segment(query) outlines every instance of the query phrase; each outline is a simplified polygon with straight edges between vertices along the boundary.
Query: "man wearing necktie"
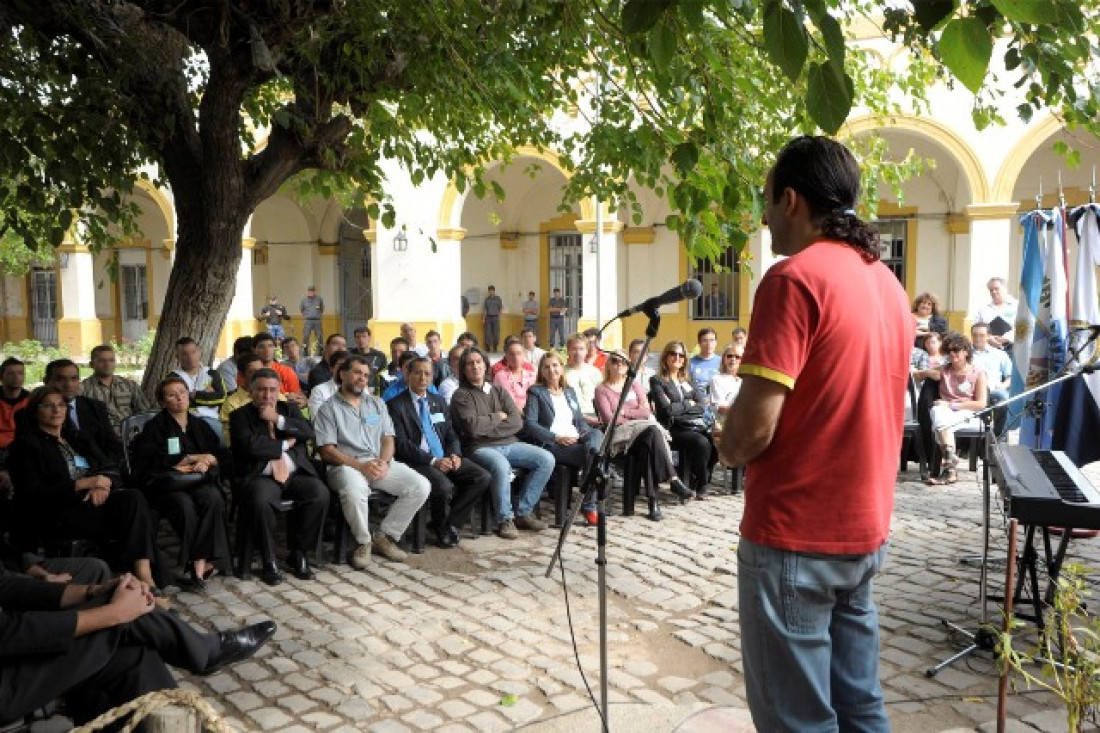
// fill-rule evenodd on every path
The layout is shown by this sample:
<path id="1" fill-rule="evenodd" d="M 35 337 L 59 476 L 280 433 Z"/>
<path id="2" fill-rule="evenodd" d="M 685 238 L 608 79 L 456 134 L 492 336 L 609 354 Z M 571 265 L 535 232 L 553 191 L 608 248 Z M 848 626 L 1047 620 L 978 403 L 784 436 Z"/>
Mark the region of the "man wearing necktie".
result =
<path id="1" fill-rule="evenodd" d="M 491 480 L 490 474 L 476 463 L 462 459 L 460 442 L 448 418 L 448 406 L 443 398 L 428 391 L 433 379 L 433 365 L 428 358 L 417 358 L 408 365 L 408 390 L 395 397 L 387 404 L 395 429 L 395 456 L 427 479 L 431 485 L 429 500 L 432 526 L 441 547 L 448 548 L 457 546 L 459 541 L 458 528 L 465 524 L 489 487 Z"/>
<path id="2" fill-rule="evenodd" d="M 259 369 L 252 374 L 248 388 L 251 402 L 232 412 L 229 420 L 232 452 L 241 490 L 241 531 L 251 531 L 261 553 L 263 563 L 262 580 L 271 586 L 282 582 L 282 575 L 275 558 L 275 536 L 276 508 L 284 499 L 295 500 L 295 509 L 291 512 L 287 533 L 289 553 L 286 560 L 293 574 L 304 580 L 314 577 L 305 553 L 316 545 L 329 502 L 329 491 L 309 458 L 305 443 L 314 437 L 314 430 L 293 402 L 279 400 L 280 381 L 277 373 L 269 369 Z M 248 577 L 250 557 L 237 572 L 242 577 Z"/>
<path id="3" fill-rule="evenodd" d="M 44 383 L 60 390 L 67 404 L 68 415 L 64 430 L 73 433 L 78 433 L 92 442 L 114 463 L 121 466 L 123 462 L 123 449 L 122 444 L 111 423 L 107 405 L 99 400 L 79 395 L 81 385 L 78 366 L 70 359 L 61 359 L 50 362 L 45 368 Z"/>

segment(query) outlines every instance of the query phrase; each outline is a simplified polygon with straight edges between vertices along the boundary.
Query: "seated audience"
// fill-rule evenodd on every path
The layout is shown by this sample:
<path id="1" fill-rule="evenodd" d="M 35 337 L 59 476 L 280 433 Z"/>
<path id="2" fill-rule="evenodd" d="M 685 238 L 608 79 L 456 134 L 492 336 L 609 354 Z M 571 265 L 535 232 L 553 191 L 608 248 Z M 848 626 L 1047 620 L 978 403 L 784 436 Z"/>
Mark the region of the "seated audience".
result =
<path id="1" fill-rule="evenodd" d="M 146 395 L 137 382 L 114 374 L 117 364 L 115 350 L 109 345 L 104 344 L 92 348 L 90 363 L 94 373 L 81 382 L 80 393 L 86 397 L 98 400 L 105 404 L 110 422 L 116 434 L 121 435 L 121 422 L 134 414 L 154 409 L 153 403 Z"/>
<path id="2" fill-rule="evenodd" d="M 373 374 L 377 374 L 384 370 L 388 363 L 386 355 L 380 350 L 372 347 L 372 333 L 368 326 L 360 326 L 353 330 L 353 339 L 355 346 L 348 350 L 349 354 L 358 354 L 366 358 Z"/>
<path id="3" fill-rule="evenodd" d="M 418 358 L 415 352 L 409 351 L 405 351 L 397 360 L 397 369 L 395 378 L 389 383 L 381 396 L 385 403 L 407 390 L 407 370 L 408 366 L 414 359 Z M 433 386 L 431 391 L 436 392 Z"/>
<path id="4" fill-rule="evenodd" d="M 458 373 L 460 358 L 466 347 L 459 344 L 457 344 L 448 351 L 448 363 L 450 374 L 442 380 L 438 387 L 440 395 L 449 405 L 451 401 L 452 396 L 459 386 L 459 380 Z"/>
<path id="5" fill-rule="evenodd" d="M 238 384 L 237 359 L 244 355 L 252 352 L 253 336 L 247 335 L 236 338 L 232 348 L 232 357 L 226 359 L 218 366 L 218 370 L 222 377 L 222 381 L 227 394 L 237 390 Z"/>
<path id="6" fill-rule="evenodd" d="M 566 380 L 564 363 L 557 351 L 544 352 L 539 362 L 537 383 L 531 386 L 523 409 L 524 419 L 523 439 L 552 453 L 557 465 L 577 470 L 581 483 L 600 447 L 603 436 L 601 431 L 590 426 L 584 418 L 576 393 Z M 595 526 L 597 504 L 594 496 L 580 508 L 589 524 Z"/>
<path id="7" fill-rule="evenodd" d="M 582 413 L 590 425 L 596 426 L 600 425 L 594 402 L 596 386 L 602 382 L 602 375 L 601 370 L 588 362 L 587 357 L 589 349 L 589 342 L 583 334 L 575 333 L 568 338 L 566 343 L 568 359 L 565 375 L 568 382 L 575 390 L 581 407 Z"/>
<path id="8" fill-rule="evenodd" d="M 119 544 L 119 556 L 142 582 L 154 587 L 152 571 L 155 529 L 147 502 L 140 491 L 122 488 L 119 464 L 103 453 L 98 444 L 85 433 L 66 426 L 67 405 L 64 393 L 55 386 L 42 386 L 32 393 L 24 409 L 27 419 L 12 444 L 8 464 L 15 490 L 15 506 L 19 524 L 17 544 L 31 550 L 43 539 L 86 539 L 103 546 L 113 542 Z"/>
<path id="9" fill-rule="evenodd" d="M 601 349 L 602 336 L 599 329 L 593 327 L 585 330 L 583 334 L 587 342 L 586 361 L 601 372 L 606 362 L 606 355 Z"/>
<path id="10" fill-rule="evenodd" d="M 387 405 L 395 430 L 395 457 L 426 478 L 432 484 L 429 499 L 432 527 L 441 548 L 452 548 L 459 544 L 458 529 L 469 521 L 472 512 L 490 486 L 490 476 L 486 470 L 472 461 L 463 459 L 459 439 L 448 417 L 448 406 L 441 396 L 431 394 L 432 364 L 427 358 L 415 357 L 407 367 L 409 388 L 390 400 Z"/>
<path id="11" fill-rule="evenodd" d="M 690 380 L 686 367 L 686 349 L 682 341 L 673 341 L 668 343 L 661 353 L 658 374 L 651 379 L 650 397 L 656 408 L 657 420 L 670 432 L 672 449 L 680 453 L 689 478 L 688 486 L 695 491 L 696 499 L 702 499 L 707 494 L 711 471 L 716 462 L 716 453 L 712 440 L 712 421 L 708 419 L 706 411 L 706 396 Z"/>
<path id="12" fill-rule="evenodd" d="M 492 383 L 505 389 L 513 399 L 518 409 L 522 411 L 527 399 L 527 391 L 536 382 L 536 369 L 534 365 L 526 361 L 525 354 L 522 344 L 517 340 L 513 339 L 506 343 L 504 356 L 501 361 L 503 368 L 497 371 L 492 378 Z"/>
<path id="13" fill-rule="evenodd" d="M 915 380 L 919 383 L 928 378 L 934 378 L 934 374 L 938 373 L 941 368 L 948 363 L 948 356 L 943 349 L 944 336 L 938 332 L 932 331 L 924 336 L 923 345 L 927 360 L 918 360 L 924 367 L 911 372 Z M 911 355 L 911 366 L 913 360 Z"/>
<path id="14" fill-rule="evenodd" d="M 275 340 L 270 334 L 262 332 L 253 337 L 253 352 L 261 359 L 262 368 L 274 371 L 280 379 L 280 394 L 297 405 L 300 409 L 306 407 L 307 399 L 303 393 L 296 375 L 293 370 L 275 361 L 276 344 Z"/>
<path id="15" fill-rule="evenodd" d="M 941 471 L 939 475 L 928 480 L 928 484 L 937 485 L 956 483 L 958 460 L 955 443 L 954 432 L 965 426 L 973 427 L 979 425 L 979 421 L 973 418 L 973 413 L 986 407 L 988 400 L 987 376 L 983 370 L 973 363 L 973 349 L 970 343 L 963 335 L 949 334 L 943 343 L 948 353 L 949 363 L 941 370 L 936 370 L 928 377 L 939 382 L 939 399 L 934 402 L 931 411 L 932 430 L 936 441 L 941 447 L 943 454 Z"/>
<path id="16" fill-rule="evenodd" d="M 923 380 L 923 376 L 918 376 L 930 368 L 930 360 L 927 352 L 922 348 L 915 346 L 911 348 L 910 361 L 910 373 L 918 387 Z"/>
<path id="17" fill-rule="evenodd" d="M 479 346 L 479 341 L 476 335 L 470 332 L 464 332 L 458 336 L 456 340 L 456 345 L 463 347 L 463 351 L 471 346 Z"/>
<path id="18" fill-rule="evenodd" d="M 413 352 L 418 356 L 423 357 L 427 357 L 428 350 L 425 344 L 418 344 L 416 340 L 416 328 L 410 323 L 406 322 L 401 325 L 400 329 L 401 337 L 407 341 L 409 350 Z"/>
<path id="19" fill-rule="evenodd" d="M 449 362 L 442 350 L 442 338 L 438 331 L 430 330 L 425 337 L 425 342 L 427 349 L 427 357 L 431 362 L 433 369 L 433 374 L 432 383 L 437 389 L 444 379 L 451 375 L 451 371 Z"/>
<path id="20" fill-rule="evenodd" d="M 658 497 L 658 485 L 667 481 L 682 505 L 694 495 L 677 476 L 666 433 L 656 421 L 649 406 L 648 400 L 639 383 L 635 379 L 616 422 L 617 428 L 613 436 L 613 455 L 627 454 L 644 467 L 643 479 L 649 504 L 649 519 L 656 522 L 662 519 Z M 613 351 L 609 355 L 604 374 L 605 380 L 596 388 L 596 404 L 599 417 L 604 424 L 610 426 L 624 387 L 629 367 L 626 356 L 620 351 Z"/>
<path id="21" fill-rule="evenodd" d="M 188 387 L 190 408 L 192 414 L 201 419 L 214 431 L 221 443 L 225 443 L 223 427 L 218 412 L 226 400 L 226 386 L 222 380 L 222 372 L 202 365 L 200 348 L 195 340 L 189 337 L 182 337 L 176 343 L 176 354 L 179 367 L 171 373 L 181 378 Z"/>
<path id="22" fill-rule="evenodd" d="M 111 424 L 106 405 L 100 400 L 78 395 L 80 383 L 78 366 L 69 359 L 58 359 L 47 364 L 44 377 L 45 384 L 58 389 L 65 398 L 67 404 L 66 427 L 80 433 L 97 446 L 107 459 L 116 467 L 122 465 L 123 451 L 121 440 Z"/>
<path id="23" fill-rule="evenodd" d="M 0 687 L 0 721 L 18 720 L 60 697 L 64 702 L 66 714 L 79 726 L 146 693 L 179 686 L 167 665 L 205 676 L 252 656 L 275 634 L 276 624 L 268 619 L 233 631 L 202 632 L 171 613 L 159 609 L 147 585 L 128 573 L 112 580 L 107 566 L 94 558 L 71 559 L 77 581 L 51 582 L 0 570 L 0 674 L 5 682 Z"/>
<path id="24" fill-rule="evenodd" d="M 332 379 L 316 386 L 310 393 L 308 404 L 311 422 L 315 422 L 318 409 L 333 396 L 339 390 L 339 371 L 341 364 L 351 355 L 346 351 L 336 351 L 329 356 L 330 368 L 334 375 Z"/>
<path id="25" fill-rule="evenodd" d="M 283 339 L 280 344 L 284 358 L 280 364 L 293 370 L 304 392 L 308 395 L 308 374 L 317 361 L 314 357 L 304 357 L 301 353 L 301 345 L 296 338 L 291 336 Z"/>
<path id="26" fill-rule="evenodd" d="M 652 375 L 652 371 L 644 361 L 639 368 L 634 381 L 639 384 L 645 394 L 648 395 L 649 391 L 649 385 Z M 629 346 L 628 356 L 630 364 L 635 364 L 640 356 L 645 345 L 645 339 L 633 339 Z"/>
<path id="27" fill-rule="evenodd" d="M 319 384 L 329 381 L 334 377 L 328 362 L 330 355 L 337 351 L 348 351 L 345 337 L 340 334 L 333 334 L 326 338 L 323 355 L 311 369 L 307 382 L 308 387 L 307 391 L 310 391 Z M 367 332 L 369 345 L 369 328 Z"/>
<path id="28" fill-rule="evenodd" d="M 22 361 L 14 357 L 9 357 L 0 364 L 0 468 L 5 464 L 9 446 L 15 437 L 16 426 L 15 421 L 15 413 L 24 407 L 30 394 L 23 386 L 25 378 L 25 367 Z"/>
<path id="29" fill-rule="evenodd" d="M 1008 399 L 1013 367 L 1012 360 L 1005 351 L 990 344 L 989 324 L 979 323 L 971 326 L 971 334 L 973 345 L 973 363 L 985 371 L 987 379 L 989 405 L 997 405 Z M 995 434 L 999 436 L 1003 434 L 1006 420 L 1005 407 L 993 411 Z"/>
<path id="30" fill-rule="evenodd" d="M 912 310 L 915 326 L 915 346 L 922 346 L 923 339 L 930 333 L 937 333 L 943 335 L 947 330 L 947 321 L 939 312 L 939 302 L 937 297 L 931 293 L 926 292 L 918 295 L 914 302 Z"/>
<path id="31" fill-rule="evenodd" d="M 285 561 L 296 578 L 307 580 L 315 577 L 307 559 L 308 552 L 317 545 L 329 501 L 329 492 L 310 459 L 306 443 L 314 439 L 314 430 L 294 403 L 280 400 L 280 382 L 278 374 L 269 369 L 261 368 L 251 373 L 248 390 L 251 400 L 230 415 L 230 431 L 234 470 L 239 484 L 240 522 L 238 531 L 251 531 L 260 551 L 262 562 L 262 581 L 269 585 L 277 585 L 284 580 L 275 556 L 276 507 L 285 499 L 295 501 L 295 508 L 290 514 L 287 531 L 288 554 Z M 250 567 L 237 569 L 244 578 L 248 576 Z"/>
<path id="32" fill-rule="evenodd" d="M 689 358 L 689 372 L 692 382 L 701 390 L 704 395 L 710 396 L 710 382 L 714 375 L 718 373 L 723 359 L 716 353 L 717 343 L 716 331 L 712 328 L 707 327 L 700 330 L 697 335 L 699 353 Z"/>
<path id="33" fill-rule="evenodd" d="M 366 391 L 372 376 L 366 358 L 352 354 L 340 369 L 340 390 L 320 408 L 315 419 L 317 433 L 316 444 L 327 467 L 328 483 L 339 497 L 344 515 L 357 545 L 349 561 L 354 568 L 363 569 L 369 566 L 372 552 L 395 562 L 404 561 L 408 555 L 398 547 L 398 543 L 429 496 L 431 489 L 429 480 L 399 461 L 395 461 L 395 429 L 385 402 Z M 380 491 L 396 497 L 373 537 L 369 525 L 369 497 L 372 491 Z"/>
<path id="34" fill-rule="evenodd" d="M 377 372 L 371 371 L 376 381 L 376 387 L 375 394 L 384 395 L 390 384 L 401 377 L 400 363 L 402 354 L 408 352 L 409 348 L 407 340 L 402 337 L 396 337 L 390 341 L 391 360 L 384 370 Z"/>
<path id="35" fill-rule="evenodd" d="M 488 357 L 479 347 L 469 347 L 462 355 L 459 366 L 461 385 L 452 398 L 451 413 L 467 456 L 487 469 L 492 477 L 492 497 L 498 525 L 497 534 L 504 539 L 518 539 L 517 529 L 544 531 L 547 525 L 535 517 L 534 512 L 555 466 L 554 456 L 543 449 L 519 441 L 517 437 L 523 428 L 522 415 L 505 389 L 487 384 Z M 528 472 L 523 480 L 518 504 L 513 512 L 511 493 L 512 468 L 523 468 Z"/>
<path id="36" fill-rule="evenodd" d="M 545 351 L 537 345 L 537 335 L 533 328 L 524 328 L 521 332 L 520 336 L 523 347 L 524 355 L 526 362 L 537 368 Z"/>
<path id="37" fill-rule="evenodd" d="M 229 560 L 229 550 L 224 503 L 219 484 L 219 468 L 226 457 L 218 437 L 205 421 L 189 412 L 189 391 L 187 383 L 179 376 L 171 375 L 158 383 L 155 396 L 162 410 L 145 425 L 141 433 L 134 439 L 131 454 L 134 481 L 144 492 L 150 506 L 166 517 L 180 539 L 182 556 L 188 560 L 192 589 L 199 591 L 205 590 L 205 583 L 216 571 L 216 562 Z"/>
<path id="38" fill-rule="evenodd" d="M 747 330 L 743 327 L 739 326 L 732 330 L 731 339 L 731 343 L 736 346 L 739 346 L 743 351 L 746 346 L 748 335 Z"/>
<path id="39" fill-rule="evenodd" d="M 219 410 L 219 417 L 225 442 L 228 446 L 231 442 L 230 425 L 230 417 L 233 412 L 252 401 L 250 389 L 239 389 L 228 396 Z M 239 358 L 237 370 L 247 385 L 252 377 L 262 366 L 262 362 L 258 356 L 252 353 L 248 353 Z M 281 393 L 279 399 L 284 399 Z"/>
<path id="40" fill-rule="evenodd" d="M 710 392 L 711 402 L 718 416 L 722 419 L 736 398 L 741 386 L 741 378 L 738 374 L 744 348 L 731 344 L 723 352 L 721 356 L 721 365 L 718 373 L 713 376 L 710 386 Z"/>

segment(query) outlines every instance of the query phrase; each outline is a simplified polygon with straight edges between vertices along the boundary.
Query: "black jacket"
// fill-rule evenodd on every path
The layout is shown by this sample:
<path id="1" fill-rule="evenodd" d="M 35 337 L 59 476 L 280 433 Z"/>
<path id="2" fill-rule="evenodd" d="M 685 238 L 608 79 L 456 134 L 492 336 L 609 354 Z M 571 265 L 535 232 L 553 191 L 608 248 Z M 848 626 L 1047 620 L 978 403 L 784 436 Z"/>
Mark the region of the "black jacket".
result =
<path id="1" fill-rule="evenodd" d="M 675 418 L 683 416 L 702 415 L 706 401 L 706 396 L 698 386 L 692 384 L 693 392 L 691 397 L 685 398 L 678 383 L 670 379 L 662 379 L 655 376 L 650 379 L 650 400 L 655 404 L 655 413 L 659 423 L 667 429 L 671 427 Z"/>
<path id="2" fill-rule="evenodd" d="M 525 440 L 541 447 L 556 445 L 556 439 L 550 429 L 555 417 L 555 411 L 549 390 L 542 385 L 532 385 L 528 391 L 528 397 L 523 411 L 524 421 L 523 436 Z M 565 398 L 572 409 L 572 422 L 582 440 L 592 429 L 586 421 L 580 409 L 579 401 L 573 388 L 565 387 Z"/>
<path id="3" fill-rule="evenodd" d="M 389 401 L 387 405 L 395 430 L 395 455 L 396 459 L 409 465 L 429 465 L 433 459 L 430 453 L 421 449 L 421 440 L 423 436 L 417 404 L 411 390 L 406 390 Z M 438 395 L 428 392 L 427 397 L 430 414 L 442 414 L 444 419 L 433 426 L 443 448 L 445 456 L 462 455 L 459 438 L 449 418 L 448 406 L 445 400 Z"/>
<path id="4" fill-rule="evenodd" d="M 124 459 L 122 442 L 112 427 L 106 404 L 102 401 L 80 395 L 74 398 L 77 416 L 80 427 L 79 432 L 73 429 L 70 422 L 67 418 L 61 433 L 71 443 L 76 432 L 97 446 L 101 453 L 117 466 L 121 465 Z M 25 408 L 16 412 L 15 417 L 17 435 L 27 430 L 37 430 L 37 426 L 30 422 L 35 417 L 28 414 Z"/>
<path id="5" fill-rule="evenodd" d="M 157 475 L 169 470 L 190 454 L 214 454 L 222 465 L 228 456 L 221 446 L 218 437 L 205 421 L 195 416 L 189 416 L 185 432 L 167 410 L 162 410 L 145 425 L 142 431 L 134 440 L 131 452 L 131 466 L 134 482 L 143 488 Z M 179 439 L 179 453 L 168 454 L 168 441 L 172 438 Z"/>
<path id="6" fill-rule="evenodd" d="M 270 461 L 282 456 L 282 441 L 288 438 L 295 438 L 295 445 L 290 449 L 289 454 L 299 472 L 319 478 L 317 470 L 310 458 L 306 443 L 316 437 L 311 424 L 302 415 L 298 407 L 289 401 L 279 401 L 276 405 L 277 413 L 285 418 L 283 429 L 276 429 L 274 438 L 270 437 L 268 423 L 260 418 L 258 410 L 251 402 L 230 413 L 230 433 L 234 472 L 239 479 L 248 482 L 261 475 Z"/>
<path id="7" fill-rule="evenodd" d="M 76 609 L 61 610 L 61 599 L 66 585 L 57 583 L 50 583 L 0 570 L 0 660 L 35 654 L 59 654 L 68 650 L 72 643 L 77 621 Z"/>

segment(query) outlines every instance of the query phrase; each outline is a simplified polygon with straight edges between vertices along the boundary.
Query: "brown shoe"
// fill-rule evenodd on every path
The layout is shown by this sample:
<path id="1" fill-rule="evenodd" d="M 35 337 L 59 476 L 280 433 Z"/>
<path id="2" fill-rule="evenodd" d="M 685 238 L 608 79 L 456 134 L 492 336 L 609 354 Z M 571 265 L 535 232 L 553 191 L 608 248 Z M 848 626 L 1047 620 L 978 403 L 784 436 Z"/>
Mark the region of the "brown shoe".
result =
<path id="1" fill-rule="evenodd" d="M 374 554 L 378 554 L 392 561 L 399 562 L 404 562 L 407 558 L 407 553 L 401 550 L 392 539 L 382 532 L 379 532 L 372 537 L 372 550 Z"/>
<path id="2" fill-rule="evenodd" d="M 356 548 L 349 559 L 349 563 L 354 569 L 365 570 L 370 565 L 372 543 L 367 543 Z"/>
<path id="3" fill-rule="evenodd" d="M 531 514 L 526 516 L 517 516 L 514 521 L 515 527 L 522 530 L 535 531 L 542 531 L 546 529 L 548 525 Z"/>
<path id="4" fill-rule="evenodd" d="M 497 534 L 500 538 L 509 540 L 518 539 L 519 535 L 515 523 L 511 520 L 505 520 L 498 525 L 497 530 Z"/>

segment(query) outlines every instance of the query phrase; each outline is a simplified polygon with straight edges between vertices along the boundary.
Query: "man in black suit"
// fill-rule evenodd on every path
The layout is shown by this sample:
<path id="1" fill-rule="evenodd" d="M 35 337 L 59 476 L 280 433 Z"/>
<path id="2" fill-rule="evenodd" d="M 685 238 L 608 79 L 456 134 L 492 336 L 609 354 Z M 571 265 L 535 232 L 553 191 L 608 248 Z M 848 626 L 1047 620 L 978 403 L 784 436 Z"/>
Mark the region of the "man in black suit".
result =
<path id="1" fill-rule="evenodd" d="M 173 615 L 157 608 L 148 587 L 129 574 L 111 581 L 109 568 L 99 560 L 84 558 L 67 561 L 78 582 L 50 582 L 0 570 L 0 721 L 15 721 L 59 696 L 65 699 L 67 712 L 79 725 L 144 693 L 178 686 L 165 663 L 199 674 L 209 674 L 226 665 L 250 657 L 272 637 L 277 626 L 269 620 L 233 631 L 205 634 Z"/>
<path id="2" fill-rule="evenodd" d="M 443 398 L 427 390 L 432 385 L 433 369 L 430 359 L 419 356 L 408 364 L 408 389 L 390 400 L 387 404 L 395 429 L 395 457 L 428 479 L 431 485 L 429 498 L 433 529 L 442 548 L 456 547 L 459 541 L 458 528 L 468 522 L 472 511 L 488 490 L 491 480 L 489 472 L 472 461 L 462 459 L 459 439 L 448 418 L 448 405 Z"/>
<path id="3" fill-rule="evenodd" d="M 280 385 L 278 374 L 269 369 L 258 369 L 252 376 L 249 386 L 250 402 L 230 414 L 230 432 L 235 471 L 242 490 L 241 527 L 250 527 L 259 545 L 263 563 L 262 580 L 269 585 L 278 585 L 283 578 L 275 559 L 275 508 L 282 500 L 291 499 L 297 504 L 288 524 L 288 550 L 287 563 L 295 576 L 306 581 L 314 576 L 307 559 L 307 550 L 316 546 L 329 503 L 329 490 L 320 478 L 307 452 L 306 443 L 314 438 L 314 429 L 292 402 L 278 400 Z M 250 571 L 246 561 L 245 566 L 238 569 L 239 576 L 247 577 Z"/>
<path id="4" fill-rule="evenodd" d="M 80 383 L 79 369 L 75 363 L 68 359 L 58 359 L 47 364 L 44 376 L 44 383 L 60 390 L 69 405 L 65 429 L 76 431 L 95 444 L 110 460 L 118 465 L 123 464 L 123 446 L 111 423 L 107 407 L 102 401 L 79 395 Z"/>

